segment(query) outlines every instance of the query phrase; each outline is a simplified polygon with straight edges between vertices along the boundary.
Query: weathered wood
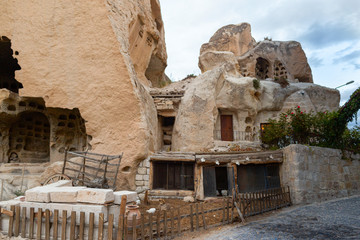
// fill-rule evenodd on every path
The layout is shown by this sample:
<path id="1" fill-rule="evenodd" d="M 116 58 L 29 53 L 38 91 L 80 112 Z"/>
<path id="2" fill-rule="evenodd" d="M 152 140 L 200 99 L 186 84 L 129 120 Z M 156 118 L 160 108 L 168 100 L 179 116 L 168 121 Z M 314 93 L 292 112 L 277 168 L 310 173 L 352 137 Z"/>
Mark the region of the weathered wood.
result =
<path id="1" fill-rule="evenodd" d="M 157 213 L 157 221 L 156 219 L 157 223 L 156 225 L 157 229 L 157 237 L 160 238 L 160 213 L 161 215 L 160 210 L 158 210 Z"/>
<path id="2" fill-rule="evenodd" d="M 193 217 L 193 204 L 190 204 L 190 222 L 191 232 L 195 231 L 194 230 Z"/>
<path id="3" fill-rule="evenodd" d="M 229 225 L 230 219 L 229 213 L 230 209 L 230 200 L 231 199 L 227 198 L 227 222 Z"/>
<path id="4" fill-rule="evenodd" d="M 164 211 L 164 236 L 166 240 L 167 234 L 167 213 L 168 212 Z"/>
<path id="5" fill-rule="evenodd" d="M 119 216 L 118 229 L 117 240 L 121 240 L 123 239 L 124 227 L 124 221 L 125 209 L 127 200 L 127 196 L 125 195 L 124 194 L 121 198 L 120 211 Z"/>
<path id="6" fill-rule="evenodd" d="M 173 209 L 170 210 L 171 224 L 171 238 L 175 237 L 174 236 L 174 214 Z"/>
<path id="7" fill-rule="evenodd" d="M 196 231 L 200 230 L 199 229 L 199 217 L 198 213 L 199 215 L 198 207 L 198 203 L 195 203 L 195 218 L 196 222 L 195 220 L 196 224 Z"/>
<path id="8" fill-rule="evenodd" d="M 145 218 L 143 214 L 141 217 L 141 239 L 144 240 L 145 240 L 145 222 L 144 218 Z"/>
<path id="9" fill-rule="evenodd" d="M 226 220 L 225 211 L 226 206 L 225 203 L 225 197 L 223 200 L 223 205 L 222 203 L 223 208 L 222 209 L 223 217 L 222 222 L 224 226 Z"/>
<path id="10" fill-rule="evenodd" d="M 51 210 L 47 209 L 45 211 L 45 239 L 48 240 L 50 239 L 50 211 Z"/>
<path id="11" fill-rule="evenodd" d="M 67 212 L 68 211 L 64 210 L 62 212 L 62 217 L 61 232 L 61 240 L 66 240 L 66 233 L 67 217 Z"/>
<path id="12" fill-rule="evenodd" d="M 39 240 L 41 239 L 42 222 L 42 217 L 43 217 L 42 213 L 42 209 L 40 208 L 39 207 L 37 214 L 38 212 L 37 217 L 37 235 L 36 239 Z"/>
<path id="13" fill-rule="evenodd" d="M 151 240 L 153 236 L 153 227 L 152 218 L 153 214 L 151 212 L 149 215 L 149 239 Z"/>
<path id="14" fill-rule="evenodd" d="M 75 240 L 75 234 L 76 218 L 76 212 L 74 211 L 71 212 L 70 228 L 70 240 Z"/>
<path id="15" fill-rule="evenodd" d="M 21 236 L 22 238 L 26 238 L 26 207 L 22 207 L 21 214 L 22 214 L 21 227 Z"/>
<path id="16" fill-rule="evenodd" d="M 112 240 L 113 238 L 113 231 L 114 215 L 112 214 L 110 214 L 108 218 L 108 230 L 107 228 L 108 236 L 108 240 Z"/>
<path id="17" fill-rule="evenodd" d="M 34 208 L 30 208 L 30 213 L 29 220 L 30 218 L 29 233 L 29 238 L 31 239 L 33 238 L 34 228 Z"/>
<path id="18" fill-rule="evenodd" d="M 243 215 L 241 211 L 240 210 L 239 206 L 238 206 L 236 201 L 235 200 L 234 204 L 238 213 L 240 217 L 242 222 L 245 223 L 245 220 Z"/>
<path id="19" fill-rule="evenodd" d="M 88 238 L 89 240 L 93 240 L 94 230 L 94 218 L 95 216 L 93 212 L 91 212 L 89 216 L 89 225 L 88 234 Z"/>
<path id="20" fill-rule="evenodd" d="M 203 205 L 205 204 L 201 203 L 200 205 L 202 214 L 201 213 L 203 222 L 203 228 L 206 229 L 207 228 L 206 225 L 205 214 Z"/>
<path id="21" fill-rule="evenodd" d="M 15 237 L 19 236 L 20 228 L 20 206 L 16 206 L 15 209 L 15 224 L 14 235 Z"/>
<path id="22" fill-rule="evenodd" d="M 195 160 L 195 156 L 194 154 L 190 154 L 172 153 L 161 153 L 159 154 L 155 154 L 150 157 L 150 161 L 154 161 L 152 160 L 159 161 L 177 161 L 190 162 L 194 162 Z"/>
<path id="23" fill-rule="evenodd" d="M 195 196 L 195 192 L 190 190 L 149 190 L 149 196 L 175 196 L 180 197 L 193 196 L 193 197 Z"/>
<path id="24" fill-rule="evenodd" d="M 3 214 L 4 214 L 10 217 L 14 216 L 14 211 L 3 209 L 5 208 L 0 208 L 0 217 L 2 213 Z"/>
<path id="25" fill-rule="evenodd" d="M 85 212 L 80 212 L 80 216 L 79 231 L 79 240 L 83 240 L 84 238 L 85 222 Z"/>
<path id="26" fill-rule="evenodd" d="M 137 225 L 137 219 L 136 221 L 137 214 L 134 214 L 132 218 L 132 239 L 135 240 L 136 240 L 137 234 L 136 223 Z M 110 240 L 113 238 L 109 239 Z"/>
<path id="27" fill-rule="evenodd" d="M 59 210 L 55 209 L 57 210 L 54 210 L 53 226 L 53 239 L 57 240 L 58 236 L 58 222 Z"/>
<path id="28" fill-rule="evenodd" d="M 14 214 L 11 215 L 13 216 L 9 216 L 9 223 L 8 232 L 8 236 L 11 237 L 13 236 L 13 230 L 14 218 Z M 11 206 L 10 208 L 13 213 L 15 210 L 15 206 Z"/>
<path id="29" fill-rule="evenodd" d="M 177 233 L 180 234 L 181 232 L 181 219 L 180 208 L 178 208 L 177 211 L 177 217 L 178 221 L 177 228 Z"/>
<path id="30" fill-rule="evenodd" d="M 99 215 L 98 226 L 98 240 L 102 240 L 103 239 L 104 223 L 104 213 L 100 213 Z"/>

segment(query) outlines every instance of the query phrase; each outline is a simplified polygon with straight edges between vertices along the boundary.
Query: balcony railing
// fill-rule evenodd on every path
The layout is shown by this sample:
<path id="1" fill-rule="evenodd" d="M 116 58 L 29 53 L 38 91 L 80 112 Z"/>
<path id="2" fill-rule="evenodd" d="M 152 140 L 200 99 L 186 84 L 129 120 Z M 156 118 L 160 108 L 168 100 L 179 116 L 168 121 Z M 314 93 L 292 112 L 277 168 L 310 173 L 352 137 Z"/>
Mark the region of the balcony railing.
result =
<path id="1" fill-rule="evenodd" d="M 232 141 L 258 141 L 260 140 L 259 133 L 257 132 L 253 132 L 237 131 L 233 131 L 233 139 Z M 223 139 L 222 138 L 221 130 L 215 130 L 214 133 L 214 140 L 231 141 Z M 227 135 L 229 135 L 228 133 Z"/>

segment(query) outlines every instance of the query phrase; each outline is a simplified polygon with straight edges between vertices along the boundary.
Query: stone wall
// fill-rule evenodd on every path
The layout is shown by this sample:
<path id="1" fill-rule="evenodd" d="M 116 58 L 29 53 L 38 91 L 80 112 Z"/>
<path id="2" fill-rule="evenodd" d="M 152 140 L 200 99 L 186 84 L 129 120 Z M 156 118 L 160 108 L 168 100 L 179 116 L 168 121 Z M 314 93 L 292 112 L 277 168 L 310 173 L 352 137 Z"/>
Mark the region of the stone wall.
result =
<path id="1" fill-rule="evenodd" d="M 341 197 L 345 197 L 353 195 L 360 194 L 360 155 L 351 155 L 348 160 L 343 159 L 341 150 L 317 147 L 310 147 L 302 145 L 290 145 L 284 149 L 284 161 L 280 169 L 280 176 L 282 184 L 290 186 L 291 192 L 291 197 L 294 204 L 318 202 Z"/>
<path id="2" fill-rule="evenodd" d="M 140 199 L 144 199 L 145 193 L 145 191 L 149 189 L 149 185 L 150 167 L 150 161 L 148 157 L 147 159 L 146 159 L 140 163 L 136 173 L 135 179 L 136 191 L 137 192 Z"/>

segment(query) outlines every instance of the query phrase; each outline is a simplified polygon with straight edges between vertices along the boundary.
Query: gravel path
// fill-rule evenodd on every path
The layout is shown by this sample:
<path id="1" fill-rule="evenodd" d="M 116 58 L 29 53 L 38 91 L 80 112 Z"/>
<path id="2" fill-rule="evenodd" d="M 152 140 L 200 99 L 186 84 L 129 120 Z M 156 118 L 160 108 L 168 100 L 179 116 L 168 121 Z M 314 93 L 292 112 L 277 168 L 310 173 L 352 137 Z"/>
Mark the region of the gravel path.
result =
<path id="1" fill-rule="evenodd" d="M 238 225 L 234 227 L 222 230 L 205 237 L 208 240 L 252 239 L 342 239 L 360 239 L 360 196 L 343 199 L 336 200 L 299 207 L 262 220 L 244 225 Z"/>

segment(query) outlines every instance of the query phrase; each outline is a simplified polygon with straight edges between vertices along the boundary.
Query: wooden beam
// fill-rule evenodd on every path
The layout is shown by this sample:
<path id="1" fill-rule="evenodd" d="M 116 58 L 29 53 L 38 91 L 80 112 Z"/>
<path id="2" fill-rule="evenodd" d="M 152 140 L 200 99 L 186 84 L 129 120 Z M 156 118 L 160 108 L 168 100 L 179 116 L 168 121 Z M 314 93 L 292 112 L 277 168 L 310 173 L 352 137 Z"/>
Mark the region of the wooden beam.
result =
<path id="1" fill-rule="evenodd" d="M 195 192 L 190 190 L 149 190 L 149 196 L 176 196 L 181 197 L 190 196 L 194 196 Z"/>

